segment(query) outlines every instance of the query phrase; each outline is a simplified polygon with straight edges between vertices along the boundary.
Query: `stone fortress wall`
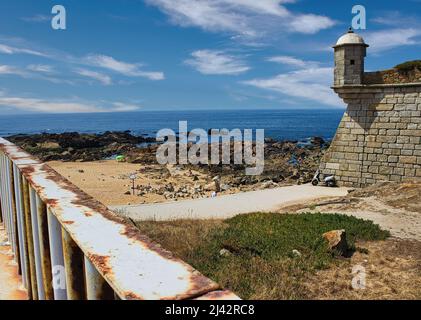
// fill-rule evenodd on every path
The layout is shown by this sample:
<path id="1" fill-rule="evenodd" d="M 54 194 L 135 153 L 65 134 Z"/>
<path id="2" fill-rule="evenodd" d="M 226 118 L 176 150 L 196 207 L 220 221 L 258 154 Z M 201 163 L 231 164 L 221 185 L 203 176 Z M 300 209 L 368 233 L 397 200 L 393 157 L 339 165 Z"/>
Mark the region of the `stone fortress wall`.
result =
<path id="1" fill-rule="evenodd" d="M 362 187 L 383 181 L 401 181 L 407 178 L 421 177 L 421 82 L 399 83 L 395 84 L 373 83 L 372 73 L 364 73 L 364 60 L 367 46 L 361 37 L 351 31 L 339 39 L 335 49 L 335 84 L 333 89 L 343 100 L 347 104 L 347 108 L 331 145 L 321 162 L 320 170 L 323 175 L 334 175 L 340 186 Z"/>

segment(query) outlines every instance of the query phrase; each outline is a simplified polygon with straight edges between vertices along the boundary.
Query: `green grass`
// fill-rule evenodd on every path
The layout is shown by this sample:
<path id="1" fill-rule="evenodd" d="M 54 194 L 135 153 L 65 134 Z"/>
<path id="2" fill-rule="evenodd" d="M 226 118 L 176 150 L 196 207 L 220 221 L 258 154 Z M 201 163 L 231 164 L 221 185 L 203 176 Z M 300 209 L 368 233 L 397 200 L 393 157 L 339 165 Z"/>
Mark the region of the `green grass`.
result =
<path id="1" fill-rule="evenodd" d="M 304 282 L 307 277 L 316 270 L 328 267 L 334 261 L 334 255 L 328 249 L 322 234 L 331 230 L 346 229 L 350 249 L 355 249 L 355 242 L 359 240 L 384 240 L 390 235 L 371 222 L 348 216 L 331 214 L 294 214 L 254 213 L 235 217 L 223 222 L 216 222 L 212 227 L 212 222 L 189 221 L 145 223 L 139 223 L 141 230 L 189 263 L 197 269 L 223 286 L 232 290 L 245 299 L 294 299 L 305 298 Z M 222 249 L 230 250 L 230 254 L 226 256 L 219 254 Z M 298 250 L 302 256 L 294 256 L 293 250 Z"/>
<path id="2" fill-rule="evenodd" d="M 417 69 L 421 70 L 421 60 L 413 60 L 415 61 L 410 61 L 400 64 L 395 67 L 396 68 L 400 71 L 406 72 L 414 70 L 415 68 L 419 68 Z"/>

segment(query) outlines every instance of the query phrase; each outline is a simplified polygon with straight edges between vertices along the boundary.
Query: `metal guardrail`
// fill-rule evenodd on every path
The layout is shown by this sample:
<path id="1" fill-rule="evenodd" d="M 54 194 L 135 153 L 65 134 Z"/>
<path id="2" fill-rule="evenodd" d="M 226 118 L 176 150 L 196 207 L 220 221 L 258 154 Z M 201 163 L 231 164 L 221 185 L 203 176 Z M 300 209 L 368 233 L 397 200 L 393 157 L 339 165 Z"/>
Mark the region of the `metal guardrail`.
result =
<path id="1" fill-rule="evenodd" d="M 36 300 L 78 300 L 121 299 L 125 300 L 140 299 L 239 299 L 233 293 L 219 289 L 219 285 L 204 276 L 184 262 L 178 259 L 142 234 L 132 225 L 109 210 L 102 204 L 79 189 L 48 166 L 5 139 L 0 138 L 0 198 L 1 216 L 16 262 L 29 298 Z"/>

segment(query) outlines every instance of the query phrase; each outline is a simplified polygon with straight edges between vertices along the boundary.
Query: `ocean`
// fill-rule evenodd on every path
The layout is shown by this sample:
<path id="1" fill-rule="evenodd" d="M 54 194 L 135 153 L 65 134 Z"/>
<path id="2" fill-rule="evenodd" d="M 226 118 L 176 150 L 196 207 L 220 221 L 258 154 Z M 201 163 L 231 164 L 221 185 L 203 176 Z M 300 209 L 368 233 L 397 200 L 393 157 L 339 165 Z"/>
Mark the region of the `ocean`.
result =
<path id="1" fill-rule="evenodd" d="M 155 137 L 157 131 L 164 128 L 169 128 L 178 133 L 178 122 L 188 120 L 188 131 L 197 128 L 201 128 L 207 130 L 212 128 L 217 129 L 265 129 L 265 137 L 280 140 L 304 140 L 310 137 L 318 136 L 328 140 L 332 139 L 343 114 L 344 110 L 221 110 L 189 111 L 147 111 L 123 113 L 68 114 L 42 114 L 4 115 L 0 116 L 0 136 L 6 137 L 10 135 L 20 134 L 77 132 L 86 133 L 99 133 L 107 131 L 124 131 L 129 130 L 136 135 L 146 135 Z"/>

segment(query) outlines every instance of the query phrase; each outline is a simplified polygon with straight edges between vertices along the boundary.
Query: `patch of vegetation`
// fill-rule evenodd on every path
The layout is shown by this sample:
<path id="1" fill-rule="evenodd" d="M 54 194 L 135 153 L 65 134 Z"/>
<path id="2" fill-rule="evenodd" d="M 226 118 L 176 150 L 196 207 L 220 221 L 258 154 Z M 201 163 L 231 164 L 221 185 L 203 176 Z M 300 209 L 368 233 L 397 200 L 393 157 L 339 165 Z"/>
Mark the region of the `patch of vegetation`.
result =
<path id="1" fill-rule="evenodd" d="M 415 61 L 410 61 L 397 65 L 395 68 L 402 72 L 408 72 L 416 69 L 421 70 L 421 60 L 413 60 Z"/>
<path id="2" fill-rule="evenodd" d="M 385 240 L 390 234 L 371 222 L 344 215 L 334 214 L 292 214 L 256 213 L 233 217 L 223 222 L 181 221 L 172 222 L 138 223 L 140 229 L 168 249 L 172 251 L 207 276 L 246 299 L 296 299 L 305 298 L 304 280 L 313 272 L 329 266 L 334 258 L 321 234 L 331 230 L 345 229 L 350 247 L 355 249 L 355 240 Z"/>

